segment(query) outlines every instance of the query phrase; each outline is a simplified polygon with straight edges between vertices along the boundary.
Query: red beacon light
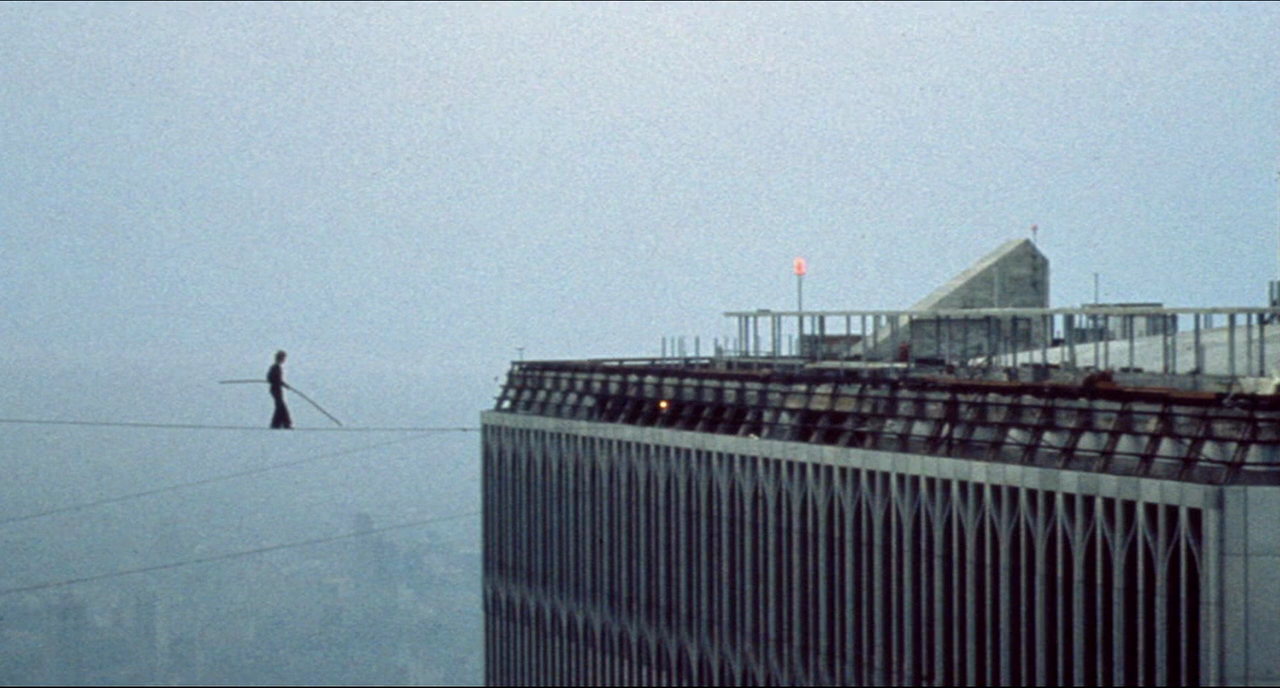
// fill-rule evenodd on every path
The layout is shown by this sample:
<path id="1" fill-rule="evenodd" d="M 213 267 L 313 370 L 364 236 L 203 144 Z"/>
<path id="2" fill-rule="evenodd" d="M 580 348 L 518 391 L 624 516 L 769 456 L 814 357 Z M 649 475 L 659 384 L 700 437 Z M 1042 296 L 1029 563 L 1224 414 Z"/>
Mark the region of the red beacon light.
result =
<path id="1" fill-rule="evenodd" d="M 807 270 L 807 261 L 802 257 L 796 257 L 793 262 L 794 272 L 797 276 L 802 276 L 806 274 Z"/>

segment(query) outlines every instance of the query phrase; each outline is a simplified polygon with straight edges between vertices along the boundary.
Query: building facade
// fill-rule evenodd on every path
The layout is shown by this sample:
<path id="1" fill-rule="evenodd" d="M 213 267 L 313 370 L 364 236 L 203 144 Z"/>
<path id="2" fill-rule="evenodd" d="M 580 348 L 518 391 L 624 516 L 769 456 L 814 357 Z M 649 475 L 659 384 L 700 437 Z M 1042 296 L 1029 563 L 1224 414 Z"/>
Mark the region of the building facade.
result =
<path id="1" fill-rule="evenodd" d="M 492 684 L 702 684 L 947 685 L 970 684 L 1193 685 L 1280 682 L 1280 408 L 1273 398 L 1129 386 L 949 379 L 920 371 L 781 370 L 708 361 L 684 366 L 593 362 L 515 364 L 497 406 L 483 415 L 486 680 Z"/>

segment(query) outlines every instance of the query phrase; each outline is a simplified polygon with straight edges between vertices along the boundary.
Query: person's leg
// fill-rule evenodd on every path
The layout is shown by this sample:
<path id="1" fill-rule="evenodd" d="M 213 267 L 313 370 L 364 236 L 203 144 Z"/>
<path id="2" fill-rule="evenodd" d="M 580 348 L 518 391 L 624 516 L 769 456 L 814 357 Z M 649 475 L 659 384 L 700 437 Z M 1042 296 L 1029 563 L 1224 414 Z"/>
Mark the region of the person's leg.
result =
<path id="1" fill-rule="evenodd" d="M 271 428 L 276 429 L 287 429 L 291 427 L 291 421 L 288 411 L 281 394 L 277 394 L 273 392 L 272 396 L 275 403 L 275 408 L 271 423 Z"/>

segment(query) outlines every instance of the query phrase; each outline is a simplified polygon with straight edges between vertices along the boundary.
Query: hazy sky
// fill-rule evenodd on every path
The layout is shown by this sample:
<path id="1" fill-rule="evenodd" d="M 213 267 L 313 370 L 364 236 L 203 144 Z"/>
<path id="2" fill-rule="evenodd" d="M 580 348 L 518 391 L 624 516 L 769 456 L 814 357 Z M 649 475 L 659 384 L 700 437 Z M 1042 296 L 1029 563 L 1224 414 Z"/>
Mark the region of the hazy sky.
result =
<path id="1" fill-rule="evenodd" d="M 1028 235 L 1033 222 L 1052 265 L 1054 306 L 1091 301 L 1095 271 L 1106 301 L 1161 301 L 1171 305 L 1259 305 L 1280 268 L 1280 4 L 653 5 L 323 4 L 6 4 L 0 5 L 0 346 L 11 361 L 130 360 L 209 369 L 209 378 L 262 375 L 276 347 L 289 349 L 294 366 L 409 371 L 491 381 L 524 346 L 527 358 L 656 355 L 662 335 L 722 335 L 732 330 L 722 311 L 795 305 L 792 257 L 808 257 L 804 305 L 817 309 L 907 307 L 1003 241 Z"/>

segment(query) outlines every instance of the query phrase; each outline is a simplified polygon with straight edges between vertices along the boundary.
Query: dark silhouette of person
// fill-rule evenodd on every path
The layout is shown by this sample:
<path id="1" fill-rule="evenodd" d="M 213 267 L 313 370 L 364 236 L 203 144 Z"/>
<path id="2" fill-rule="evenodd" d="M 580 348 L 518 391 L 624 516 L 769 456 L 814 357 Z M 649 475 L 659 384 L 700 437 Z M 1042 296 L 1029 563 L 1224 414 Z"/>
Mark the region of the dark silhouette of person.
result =
<path id="1" fill-rule="evenodd" d="M 281 350 L 276 352 L 275 363 L 268 369 L 267 380 L 270 386 L 270 393 L 275 403 L 275 408 L 270 427 L 274 429 L 291 429 L 292 423 L 289 412 L 284 400 L 284 390 L 289 387 L 283 378 L 283 366 L 287 355 L 285 351 Z"/>

